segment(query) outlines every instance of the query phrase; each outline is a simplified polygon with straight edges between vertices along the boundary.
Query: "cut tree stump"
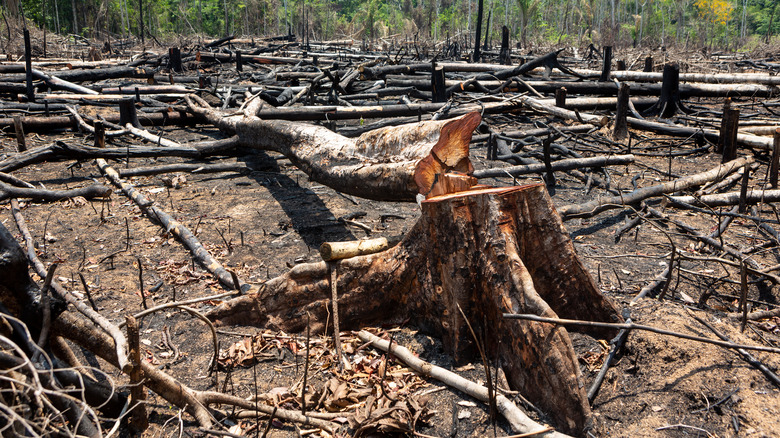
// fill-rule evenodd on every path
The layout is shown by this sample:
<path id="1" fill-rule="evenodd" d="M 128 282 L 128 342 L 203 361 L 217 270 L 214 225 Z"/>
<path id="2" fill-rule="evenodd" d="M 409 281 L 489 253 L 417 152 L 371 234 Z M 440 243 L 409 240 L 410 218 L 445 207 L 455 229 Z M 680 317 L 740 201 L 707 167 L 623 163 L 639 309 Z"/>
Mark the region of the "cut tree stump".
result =
<path id="1" fill-rule="evenodd" d="M 459 310 L 460 305 L 469 321 L 490 340 L 485 347 L 491 359 L 498 359 L 511 385 L 551 417 L 558 429 L 566 433 L 581 435 L 590 423 L 590 409 L 574 351 L 566 329 L 545 324 L 504 320 L 502 313 L 532 313 L 536 315 L 614 322 L 621 320 L 613 304 L 602 295 L 576 255 L 573 245 L 543 184 L 503 188 L 478 188 L 429 198 L 421 203 L 422 217 L 398 245 L 383 252 L 333 262 L 338 269 L 339 315 L 342 329 L 354 329 L 373 324 L 407 322 L 442 339 L 446 349 L 460 362 L 474 359 L 475 346 Z M 304 330 L 310 314 L 312 331 L 325 332 L 331 295 L 327 264 L 321 263 L 297 265 L 287 273 L 263 284 L 247 295 L 225 302 L 210 312 L 209 317 L 221 324 L 253 325 L 294 332 Z M 590 331 L 593 336 L 606 339 L 615 335 L 614 331 Z"/>

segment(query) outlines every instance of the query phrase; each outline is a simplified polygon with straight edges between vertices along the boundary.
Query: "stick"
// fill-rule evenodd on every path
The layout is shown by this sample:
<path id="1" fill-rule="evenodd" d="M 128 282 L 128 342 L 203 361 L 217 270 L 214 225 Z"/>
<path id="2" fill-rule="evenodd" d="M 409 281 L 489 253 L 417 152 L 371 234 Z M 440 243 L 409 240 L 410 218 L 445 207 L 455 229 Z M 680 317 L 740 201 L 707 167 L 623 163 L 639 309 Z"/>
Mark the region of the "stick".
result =
<path id="1" fill-rule="evenodd" d="M 396 344 L 392 348 L 392 352 L 397 358 L 422 375 L 432 377 L 460 391 L 485 403 L 489 402 L 488 392 L 487 388 L 470 381 L 452 372 L 419 359 L 409 350 Z M 503 395 L 497 395 L 496 402 L 498 411 L 507 419 L 514 433 L 539 433 L 540 437 L 555 438 L 565 438 L 569 436 L 555 431 L 533 421 L 513 403 Z M 387 352 L 390 346 L 388 341 L 382 339 L 362 329 L 357 335 L 363 342 L 370 342 L 372 346 Z"/>
<path id="2" fill-rule="evenodd" d="M 336 263 L 328 263 L 330 270 L 330 275 L 331 297 L 333 316 L 334 342 L 338 363 L 339 372 L 343 370 L 343 360 L 340 339 L 340 329 L 338 303 L 337 277 L 337 268 Z M 309 327 L 307 324 L 307 339 Z"/>
<path id="3" fill-rule="evenodd" d="M 165 227 L 166 231 L 174 235 L 192 254 L 194 259 L 219 280 L 224 287 L 232 289 L 240 289 L 242 285 L 235 285 L 231 275 L 203 246 L 188 228 L 157 207 L 130 184 L 121 181 L 116 170 L 109 166 L 105 159 L 96 159 L 97 165 L 103 174 L 114 184 L 123 190 L 127 197 L 131 198 L 150 219 Z"/>
<path id="4" fill-rule="evenodd" d="M 598 393 L 609 368 L 615 356 L 627 339 L 629 332 L 627 329 L 621 329 L 615 338 L 610 342 L 611 346 L 610 350 L 602 366 L 587 393 L 588 399 L 591 404 L 592 405 Z M 626 316 L 627 312 L 626 310 L 623 316 L 626 317 L 626 323 L 631 324 L 632 320 Z"/>
<path id="5" fill-rule="evenodd" d="M 737 348 L 737 352 L 751 365 L 758 369 L 773 383 L 780 388 L 780 377 L 769 369 L 743 348 Z M 728 337 L 721 333 L 705 320 L 695 315 L 689 311 L 690 315 L 699 322 L 704 325 L 720 338 L 727 342 L 731 342 Z"/>
<path id="6" fill-rule="evenodd" d="M 660 329 L 654 327 L 629 323 L 607 323 L 590 321 L 541 317 L 536 315 L 526 314 L 517 314 L 503 313 L 504 318 L 513 319 L 526 320 L 568 326 L 579 326 L 608 328 L 632 330 L 643 330 L 669 336 L 677 337 L 703 343 L 707 343 L 730 349 L 739 349 L 752 350 L 780 354 L 780 348 L 759 346 L 754 346 L 721 341 Z"/>

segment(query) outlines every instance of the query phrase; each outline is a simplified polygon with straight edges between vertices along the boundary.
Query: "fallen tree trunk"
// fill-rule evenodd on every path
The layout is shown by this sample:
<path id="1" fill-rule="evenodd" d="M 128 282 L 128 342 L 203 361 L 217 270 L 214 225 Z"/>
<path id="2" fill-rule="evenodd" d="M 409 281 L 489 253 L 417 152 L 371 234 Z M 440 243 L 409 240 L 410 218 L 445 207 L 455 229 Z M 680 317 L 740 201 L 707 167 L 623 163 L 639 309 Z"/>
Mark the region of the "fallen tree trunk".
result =
<path id="1" fill-rule="evenodd" d="M 259 117 L 238 115 L 226 116 L 210 107 L 195 95 L 201 106 L 195 105 L 191 99 L 187 99 L 191 109 L 222 130 L 237 135 L 242 146 L 263 150 L 275 151 L 283 154 L 312 179 L 341 192 L 376 200 L 414 201 L 420 191 L 414 179 L 414 173 L 418 163 L 428 156 L 433 147 L 443 147 L 458 153 L 449 155 L 452 168 L 463 159 L 468 160 L 468 150 L 471 133 L 481 121 L 479 114 L 474 112 L 453 121 L 431 121 L 374 130 L 366 133 L 354 140 L 335 133 L 325 127 L 277 120 L 265 120 Z M 460 170 L 465 173 L 473 170 L 469 166 Z"/>
<path id="2" fill-rule="evenodd" d="M 682 203 L 697 206 L 705 206 L 712 207 L 736 205 L 740 204 L 741 194 L 740 191 L 715 194 L 703 195 L 698 197 L 692 196 L 670 196 L 669 199 L 672 203 Z M 780 201 L 780 190 L 776 189 L 772 190 L 752 190 L 745 193 L 744 202 L 748 204 L 755 204 L 764 202 L 771 203 Z"/>
<path id="3" fill-rule="evenodd" d="M 229 151 L 237 146 L 237 139 L 232 137 L 225 139 L 197 143 L 190 145 L 183 145 L 179 147 L 150 147 L 102 148 L 71 144 L 59 141 L 52 145 L 32 149 L 12 156 L 0 162 L 0 172 L 9 172 L 33 164 L 55 159 L 71 159 L 100 158 L 117 159 L 137 157 L 155 157 L 170 156 L 200 158 Z"/>
<path id="4" fill-rule="evenodd" d="M 776 96 L 779 91 L 777 86 L 757 84 L 679 84 L 680 97 L 733 97 L 740 96 L 753 97 L 767 97 Z M 525 82 L 539 92 L 552 93 L 564 86 L 570 94 L 593 95 L 617 95 L 620 87 L 613 82 L 587 82 L 555 81 L 530 81 Z M 446 80 L 445 84 L 448 89 L 452 87 L 465 91 L 476 91 L 480 86 L 490 89 L 497 88 L 507 83 L 486 78 L 479 81 L 479 85 L 475 84 L 473 79 L 464 81 L 452 80 Z M 414 87 L 419 90 L 431 90 L 430 79 L 422 79 L 412 76 L 394 76 L 386 79 L 387 87 Z M 633 95 L 661 95 L 662 84 L 656 84 L 629 82 Z M 525 91 L 529 88 L 521 83 L 512 83 L 505 86 L 505 91 Z"/>
<path id="5" fill-rule="evenodd" d="M 129 78 L 148 78 L 153 76 L 155 70 L 146 68 L 127 66 L 112 67 L 93 69 L 81 69 L 50 71 L 37 71 L 45 76 L 54 75 L 59 79 L 70 82 L 99 81 L 108 79 Z M 26 79 L 24 74 L 9 74 L 1 77 L 2 81 L 13 82 L 22 82 Z"/>
<path id="6" fill-rule="evenodd" d="M 716 143 L 720 136 L 719 131 L 714 130 L 689 127 L 679 125 L 662 123 L 631 117 L 627 117 L 628 124 L 634 128 L 674 136 L 687 137 L 700 136 Z M 737 133 L 737 143 L 741 145 L 764 150 L 772 150 L 773 146 L 773 139 L 751 134 Z"/>
<path id="7" fill-rule="evenodd" d="M 707 83 L 716 84 L 751 84 L 780 85 L 780 76 L 750 73 L 735 73 L 731 74 L 719 73 L 714 74 L 698 73 L 680 73 L 679 78 L 681 82 Z M 621 71 L 612 71 L 609 77 L 623 81 L 654 82 L 660 82 L 662 79 L 662 72 L 645 72 L 626 70 Z M 576 72 L 590 79 L 598 78 L 601 74 L 601 70 L 572 69 Z"/>
<path id="8" fill-rule="evenodd" d="M 616 321 L 620 319 L 613 305 L 603 296 L 579 260 L 543 184 L 519 187 L 478 189 L 431 198 L 422 202 L 422 217 L 398 245 L 384 252 L 332 262 L 338 270 L 337 288 L 341 293 L 338 302 L 341 329 L 351 329 L 373 324 L 406 321 L 442 339 L 446 348 L 459 361 L 473 358 L 474 344 L 459 309 L 463 310 L 470 323 L 485 334 L 489 358 L 500 358 L 510 384 L 552 417 L 560 431 L 579 435 L 589 422 L 590 411 L 576 358 L 566 331 L 536 323 L 508 323 L 501 315 L 510 311 L 602 321 Z M 247 295 L 226 302 L 210 312 L 209 317 L 223 324 L 256 325 L 288 331 L 305 330 L 309 316 L 312 331 L 323 332 L 329 317 L 328 305 L 331 298 L 328 265 L 323 263 L 298 265 L 284 275 L 268 281 Z M 615 336 L 612 332 L 591 332 L 598 337 Z"/>
<path id="9" fill-rule="evenodd" d="M 74 116 L 55 116 L 51 117 L 39 116 L 26 116 L 20 118 L 23 126 L 26 133 L 35 132 L 49 132 L 59 129 L 75 129 L 77 126 L 77 122 Z M 178 112 L 161 111 L 152 113 L 142 113 L 138 115 L 139 122 L 145 126 L 175 125 L 180 126 L 190 126 L 202 123 L 206 120 L 200 117 Z M 13 117 L 0 118 L 0 129 L 13 129 Z M 105 119 L 110 122 L 115 123 L 120 123 L 120 117 L 118 113 L 106 115 Z M 60 106 L 58 104 L 50 104 L 50 107 Z"/>

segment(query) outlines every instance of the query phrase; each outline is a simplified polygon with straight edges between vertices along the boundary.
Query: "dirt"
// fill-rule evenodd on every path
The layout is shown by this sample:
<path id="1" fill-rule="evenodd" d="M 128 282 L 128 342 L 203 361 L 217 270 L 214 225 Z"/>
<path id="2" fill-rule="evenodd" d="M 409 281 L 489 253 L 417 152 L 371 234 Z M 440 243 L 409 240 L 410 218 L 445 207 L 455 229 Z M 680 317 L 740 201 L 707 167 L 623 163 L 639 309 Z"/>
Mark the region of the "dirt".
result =
<path id="1" fill-rule="evenodd" d="M 376 202 L 346 196 L 311 181 L 280 155 L 238 150 L 237 155 L 212 161 L 246 163 L 246 173 L 186 174 L 133 178 L 129 181 L 194 232 L 208 250 L 247 283 L 260 283 L 283 273 L 298 263 L 317 261 L 321 242 L 403 235 L 420 215 L 417 204 Z M 713 436 L 780 437 L 780 392 L 765 376 L 730 349 L 637 330 L 631 332 L 593 403 L 594 425 L 589 436 L 644 437 Z M 59 262 L 58 279 L 68 289 L 84 293 L 77 273 L 83 273 L 99 311 L 117 324 L 143 308 L 139 280 L 141 270 L 147 307 L 225 292 L 209 274 L 191 261 L 190 253 L 117 190 L 108 202 L 73 200 L 51 203 L 23 203 L 23 213 L 45 263 Z M 627 210 L 614 210 L 589 219 L 572 219 L 565 223 L 579 254 L 604 293 L 631 314 L 633 322 L 709 338 L 716 336 L 692 317 L 690 311 L 706 320 L 736 343 L 778 347 L 780 318 L 751 323 L 743 333 L 728 313 L 736 311 L 740 292 L 738 268 L 711 261 L 683 260 L 664 301 L 648 297 L 629 304 L 636 293 L 669 263 L 670 239 L 689 256 L 719 256 L 670 227 L 644 223 L 615 242 L 615 231 L 633 214 Z M 247 398 L 256 393 L 288 394 L 302 378 L 305 350 L 303 334 L 266 333 L 254 327 L 219 327 L 220 350 L 259 332 L 272 339 L 262 360 L 250 366 L 221 369 L 209 375 L 208 367 L 214 353 L 209 328 L 186 312 L 167 309 L 143 318 L 141 331 L 145 359 L 196 389 L 217 389 Z M 427 407 L 415 431 L 428 436 L 489 436 L 494 432 L 488 407 L 434 381 L 424 381 L 391 359 L 390 363 L 408 392 Z M 720 162 L 719 155 L 708 153 L 676 158 L 637 156 L 637 163 L 608 169 L 612 187 L 630 188 L 634 177 L 642 187 L 709 168 Z M 91 161 L 37 164 L 13 173 L 16 177 L 52 189 L 79 187 L 98 181 L 108 184 Z M 482 363 L 456 364 L 445 354 L 439 341 L 409 327 L 378 327 L 396 333 L 395 341 L 417 353 L 420 357 L 478 382 L 486 379 Z M 336 370 L 329 337 L 318 334 L 312 338 L 312 373 L 307 376 L 314 393 L 321 393 L 332 377 L 353 378 Z M 606 357 L 607 341 L 572 333 L 587 388 Z M 150 392 L 151 425 L 145 436 L 171 436 L 179 433 L 178 410 Z M 561 172 L 552 197 L 557 205 L 586 201 L 604 193 L 600 188 L 585 192 L 583 182 Z M 724 234 L 723 241 L 745 250 L 768 240 L 750 220 L 736 219 Z M 384 355 L 364 347 L 348 332 L 351 364 L 372 367 L 370 385 L 381 385 L 376 374 Z M 778 306 L 778 291 L 773 284 L 752 277 L 748 293 L 755 310 Z M 667 209 L 669 214 L 707 234 L 718 226 L 718 216 Z M 166 137 L 183 142 L 218 136 L 215 130 L 166 128 Z M 163 158 L 112 162 L 115 168 L 159 165 L 183 160 Z M 273 421 L 268 437 L 299 436 L 296 425 Z M 763 267 L 775 265 L 780 255 L 774 246 L 751 255 Z M 471 155 L 477 169 L 506 164 L 485 160 L 485 145 L 474 145 Z M 263 434 L 267 421 L 242 420 L 236 434 Z M 698 147 L 694 144 L 650 135 L 667 150 L 684 151 Z M 120 384 L 126 383 L 122 377 L 88 353 L 78 353 L 85 364 L 105 369 Z M 490 126 L 530 127 L 530 119 L 488 118 Z M 755 358 L 777 373 L 780 359 L 776 354 L 752 352 Z M 507 185 L 540 181 L 538 177 L 489 179 L 488 184 Z M 161 341 L 166 326 L 182 357 L 173 361 L 174 352 Z M 0 221 L 16 234 L 8 203 L 2 205 Z M 56 136 L 29 135 L 29 146 L 49 144 Z M 187 434 L 205 436 L 186 415 L 182 417 Z M 92 140 L 82 135 L 60 134 L 55 139 L 85 143 Z M 763 218 L 776 219 L 773 205 L 760 205 L 757 212 Z M 753 187 L 763 186 L 765 165 L 750 179 Z M 494 429 L 498 436 L 512 434 L 505 422 L 499 419 Z M 14 137 L 2 137 L 2 152 L 14 151 Z M 586 154 L 589 148 L 566 140 L 565 145 Z M 180 175 L 178 188 L 167 187 L 164 180 Z M 203 312 L 219 302 L 214 300 L 193 306 Z M 532 418 L 546 421 L 529 409 Z M 616 146 L 601 142 L 604 149 Z M 126 140 L 113 140 L 118 147 Z"/>

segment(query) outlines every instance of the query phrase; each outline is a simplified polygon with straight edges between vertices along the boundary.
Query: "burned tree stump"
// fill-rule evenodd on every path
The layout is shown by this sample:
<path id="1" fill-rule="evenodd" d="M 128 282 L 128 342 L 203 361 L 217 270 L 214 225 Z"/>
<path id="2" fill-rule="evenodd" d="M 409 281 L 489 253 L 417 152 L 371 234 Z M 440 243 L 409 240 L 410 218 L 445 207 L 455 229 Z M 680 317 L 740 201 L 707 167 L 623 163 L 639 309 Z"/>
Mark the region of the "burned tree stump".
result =
<path id="1" fill-rule="evenodd" d="M 652 106 L 643 112 L 643 116 L 658 116 L 662 118 L 669 118 L 675 115 L 679 111 L 687 114 L 692 112 L 682 102 L 679 87 L 679 65 L 676 63 L 669 63 L 664 66 L 662 83 L 661 94 L 657 102 Z"/>
<path id="2" fill-rule="evenodd" d="M 461 313 L 490 340 L 485 347 L 491 358 L 498 358 L 511 386 L 519 391 L 550 416 L 561 431 L 580 435 L 589 425 L 590 409 L 572 344 L 565 329 L 533 322 L 504 320 L 502 313 L 523 313 L 600 321 L 620 321 L 617 310 L 601 293 L 577 257 L 571 241 L 543 185 L 498 188 L 474 186 L 471 163 L 460 154 L 460 146 L 451 149 L 442 141 L 418 164 L 415 179 L 428 198 L 421 203 L 422 217 L 398 245 L 382 252 L 332 262 L 339 272 L 337 287 L 342 292 L 337 302 L 342 329 L 354 329 L 372 324 L 408 322 L 433 335 L 441 337 L 447 350 L 459 361 L 473 359 L 476 349 Z M 309 315 L 313 331 L 325 332 L 331 295 L 328 266 L 324 263 L 298 265 L 285 274 L 264 283 L 246 295 L 226 302 L 210 312 L 209 317 L 222 324 L 254 325 L 294 332 L 305 329 Z M 593 331 L 594 336 L 606 338 L 614 334 L 606 331 Z M 453 179 L 462 185 L 444 183 Z M 454 150 L 453 160 L 447 157 Z"/>

